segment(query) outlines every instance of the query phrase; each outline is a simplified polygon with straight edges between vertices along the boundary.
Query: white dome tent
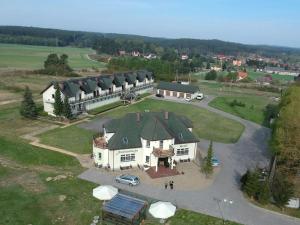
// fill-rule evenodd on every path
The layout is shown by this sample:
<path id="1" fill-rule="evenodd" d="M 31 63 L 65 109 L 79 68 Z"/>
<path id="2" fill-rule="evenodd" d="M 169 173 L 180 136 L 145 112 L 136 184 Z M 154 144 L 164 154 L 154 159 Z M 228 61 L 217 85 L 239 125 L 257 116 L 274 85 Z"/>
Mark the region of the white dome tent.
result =
<path id="1" fill-rule="evenodd" d="M 104 200 L 104 201 L 112 199 L 118 192 L 118 189 L 110 185 L 103 185 L 93 189 L 93 196 L 98 199 L 100 200 Z"/>
<path id="2" fill-rule="evenodd" d="M 176 211 L 176 206 L 169 202 L 164 202 L 160 201 L 152 204 L 151 205 L 149 209 L 149 212 L 153 217 L 162 219 L 166 219 L 174 215 Z"/>

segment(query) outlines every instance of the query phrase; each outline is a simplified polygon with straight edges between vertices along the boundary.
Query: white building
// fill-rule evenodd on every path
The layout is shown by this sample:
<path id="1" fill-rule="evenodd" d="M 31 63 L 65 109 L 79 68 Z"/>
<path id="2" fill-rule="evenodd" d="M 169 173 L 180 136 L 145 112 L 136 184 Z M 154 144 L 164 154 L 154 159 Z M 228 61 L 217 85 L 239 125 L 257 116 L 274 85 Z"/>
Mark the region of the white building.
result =
<path id="1" fill-rule="evenodd" d="M 157 94 L 159 94 L 163 96 L 167 96 L 180 98 L 193 99 L 197 97 L 200 93 L 199 87 L 193 85 L 185 84 L 174 82 L 164 82 L 162 81 L 158 84 L 157 89 Z"/>
<path id="2" fill-rule="evenodd" d="M 103 126 L 103 133 L 93 139 L 93 156 L 96 165 L 112 169 L 120 169 L 130 167 L 155 167 L 156 172 L 160 166 L 170 167 L 172 170 L 176 164 L 185 161 L 189 161 L 195 159 L 196 155 L 198 139 L 192 132 L 192 124 L 190 120 L 185 117 L 168 112 L 146 112 L 142 113 L 130 113 L 119 119 L 112 120 Z"/>
<path id="3" fill-rule="evenodd" d="M 66 96 L 68 100 L 73 114 L 77 114 L 111 103 L 118 101 L 129 93 L 137 94 L 141 94 L 153 89 L 153 75 L 151 72 L 144 70 L 133 72 L 121 73 L 110 75 L 104 75 L 74 79 L 58 82 L 63 102 Z M 43 97 L 44 111 L 54 116 L 55 88 L 56 81 L 49 84 L 42 92 Z"/>

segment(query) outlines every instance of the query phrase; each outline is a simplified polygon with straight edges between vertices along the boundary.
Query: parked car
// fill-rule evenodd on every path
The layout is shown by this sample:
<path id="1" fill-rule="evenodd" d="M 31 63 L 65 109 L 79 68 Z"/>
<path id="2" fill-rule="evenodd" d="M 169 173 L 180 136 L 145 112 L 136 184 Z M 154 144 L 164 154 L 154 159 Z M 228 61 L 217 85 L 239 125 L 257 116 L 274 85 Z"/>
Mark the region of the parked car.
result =
<path id="1" fill-rule="evenodd" d="M 190 102 L 192 99 L 189 97 L 188 96 L 185 100 L 188 102 Z"/>
<path id="2" fill-rule="evenodd" d="M 164 98 L 164 95 L 158 93 L 157 95 L 156 93 L 156 97 L 163 98 Z"/>
<path id="3" fill-rule="evenodd" d="M 124 175 L 117 176 L 115 179 L 116 182 L 119 183 L 128 184 L 130 186 L 135 186 L 139 184 L 140 183 L 140 179 L 136 176 L 127 174 L 122 174 Z"/>
<path id="4" fill-rule="evenodd" d="M 196 97 L 197 100 L 202 100 L 204 97 L 203 93 L 199 93 Z"/>
<path id="5" fill-rule="evenodd" d="M 220 164 L 219 160 L 217 158 L 213 157 L 212 160 L 212 166 L 214 167 L 218 167 Z"/>

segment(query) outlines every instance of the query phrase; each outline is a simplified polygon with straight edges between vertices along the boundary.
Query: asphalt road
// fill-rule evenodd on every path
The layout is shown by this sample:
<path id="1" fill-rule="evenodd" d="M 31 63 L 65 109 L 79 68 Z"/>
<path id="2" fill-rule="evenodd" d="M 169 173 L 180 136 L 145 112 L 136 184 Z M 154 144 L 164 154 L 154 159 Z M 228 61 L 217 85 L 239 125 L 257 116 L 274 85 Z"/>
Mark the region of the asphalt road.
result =
<path id="1" fill-rule="evenodd" d="M 79 175 L 80 178 L 101 184 L 111 184 L 120 188 L 143 195 L 166 201 L 171 201 L 179 207 L 234 221 L 244 224 L 255 225 L 300 225 L 299 219 L 280 214 L 257 207 L 247 201 L 240 190 L 239 180 L 241 176 L 248 168 L 252 168 L 256 166 L 267 166 L 269 161 L 269 156 L 267 147 L 267 143 L 270 136 L 270 130 L 257 124 L 213 108 L 206 104 L 212 99 L 208 98 L 200 102 L 192 103 L 188 103 L 183 100 L 182 103 L 191 104 L 202 107 L 226 117 L 238 121 L 244 125 L 245 129 L 238 142 L 234 144 L 213 143 L 214 153 L 221 162 L 221 169 L 212 185 L 208 188 L 196 191 L 182 191 L 176 190 L 176 183 L 174 190 L 166 190 L 144 184 L 134 187 L 128 187 L 125 185 L 115 183 L 114 178 L 105 173 L 93 168 L 90 169 Z M 209 142 L 206 140 L 201 140 L 198 146 L 202 149 L 207 149 Z M 175 99 L 168 101 L 180 101 Z"/>

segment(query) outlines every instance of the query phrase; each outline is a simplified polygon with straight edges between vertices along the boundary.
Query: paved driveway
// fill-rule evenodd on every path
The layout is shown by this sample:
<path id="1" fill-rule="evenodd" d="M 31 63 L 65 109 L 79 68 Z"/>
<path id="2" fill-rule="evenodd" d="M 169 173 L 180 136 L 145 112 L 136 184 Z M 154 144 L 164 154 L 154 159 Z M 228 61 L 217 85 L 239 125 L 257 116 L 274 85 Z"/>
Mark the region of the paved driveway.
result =
<path id="1" fill-rule="evenodd" d="M 95 168 L 91 168 L 80 175 L 80 178 L 101 184 L 112 184 L 120 188 L 124 189 L 154 198 L 172 202 L 179 207 L 214 216 L 238 222 L 243 224 L 260 225 L 285 225 L 300 224 L 300 220 L 295 218 L 275 213 L 255 206 L 251 204 L 244 198 L 239 186 L 239 181 L 240 177 L 248 168 L 252 168 L 258 165 L 268 165 L 269 156 L 267 148 L 267 144 L 270 134 L 270 130 L 259 125 L 224 112 L 207 106 L 208 100 L 195 103 L 191 103 L 183 102 L 205 108 L 209 110 L 240 122 L 245 126 L 245 130 L 237 143 L 233 144 L 214 143 L 214 152 L 221 162 L 221 170 L 217 175 L 215 180 L 211 186 L 205 189 L 193 191 L 184 191 L 176 190 L 176 183 L 174 190 L 165 190 L 162 188 L 150 186 L 143 183 L 136 187 L 130 187 L 115 183 L 113 177 L 104 172 L 101 172 Z M 209 142 L 202 139 L 199 145 L 203 149 L 207 149 Z M 228 201 L 233 201 L 232 205 Z M 169 100 L 172 101 L 179 101 L 177 100 Z M 225 203 L 224 199 L 228 200 Z"/>

